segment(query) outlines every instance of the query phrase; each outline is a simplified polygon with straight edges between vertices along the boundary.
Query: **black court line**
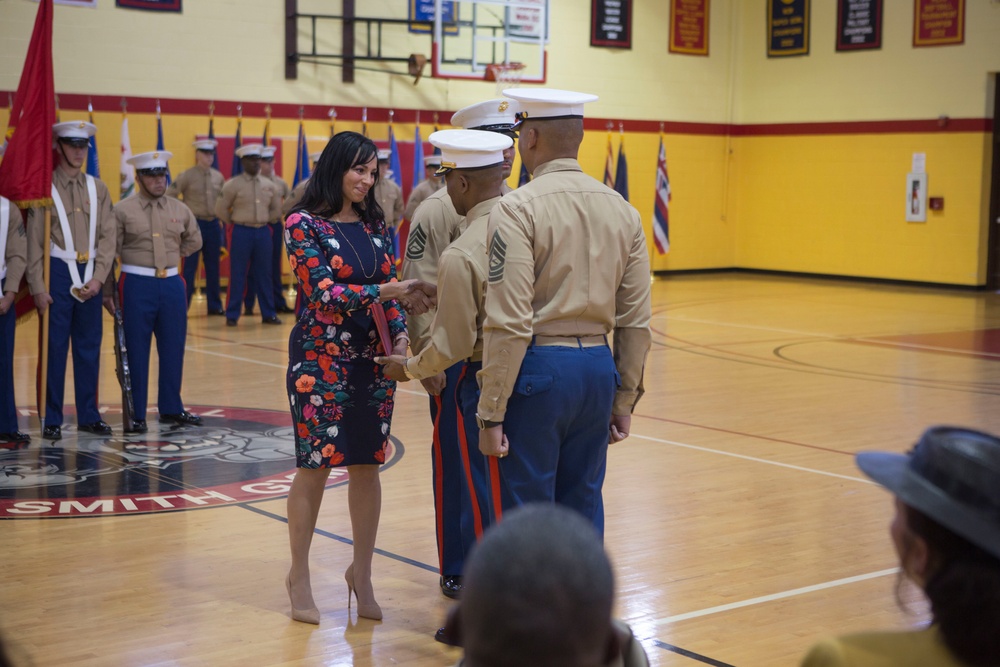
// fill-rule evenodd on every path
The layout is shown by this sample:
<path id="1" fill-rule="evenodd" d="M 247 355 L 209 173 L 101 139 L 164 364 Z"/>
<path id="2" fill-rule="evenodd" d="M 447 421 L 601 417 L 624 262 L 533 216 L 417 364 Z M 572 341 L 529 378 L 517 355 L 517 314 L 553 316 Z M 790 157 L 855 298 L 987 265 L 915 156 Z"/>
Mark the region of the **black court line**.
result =
<path id="1" fill-rule="evenodd" d="M 439 568 L 436 566 L 432 566 L 419 561 L 377 548 L 373 552 L 399 562 L 411 565 L 439 575 Z M 269 518 L 276 519 L 287 524 L 287 518 L 258 508 L 249 504 L 240 504 L 243 508 Z M 353 545 L 353 541 L 349 538 L 331 533 L 320 529 L 315 529 L 313 533 L 349 545 Z"/>
<path id="2" fill-rule="evenodd" d="M 654 640 L 654 644 L 658 647 L 663 649 L 692 659 L 699 662 L 716 667 L 736 667 L 730 664 L 722 662 L 702 655 L 658 640 Z"/>

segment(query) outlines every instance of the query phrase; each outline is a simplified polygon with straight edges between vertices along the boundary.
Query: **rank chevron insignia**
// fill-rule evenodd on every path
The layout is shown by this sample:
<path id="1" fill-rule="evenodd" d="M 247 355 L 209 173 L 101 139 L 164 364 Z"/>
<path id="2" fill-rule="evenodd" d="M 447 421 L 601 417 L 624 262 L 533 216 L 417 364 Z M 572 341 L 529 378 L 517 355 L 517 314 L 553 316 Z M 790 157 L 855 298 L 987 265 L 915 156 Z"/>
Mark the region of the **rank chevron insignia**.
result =
<path id="1" fill-rule="evenodd" d="M 419 261 L 423 257 L 428 237 L 422 226 L 418 224 L 415 229 L 411 231 L 407 244 L 406 253 L 406 259 L 415 261 Z"/>
<path id="2" fill-rule="evenodd" d="M 497 229 L 491 239 L 489 257 L 489 266 L 488 283 L 497 283 L 502 281 L 504 270 L 507 245 L 502 238 Z"/>

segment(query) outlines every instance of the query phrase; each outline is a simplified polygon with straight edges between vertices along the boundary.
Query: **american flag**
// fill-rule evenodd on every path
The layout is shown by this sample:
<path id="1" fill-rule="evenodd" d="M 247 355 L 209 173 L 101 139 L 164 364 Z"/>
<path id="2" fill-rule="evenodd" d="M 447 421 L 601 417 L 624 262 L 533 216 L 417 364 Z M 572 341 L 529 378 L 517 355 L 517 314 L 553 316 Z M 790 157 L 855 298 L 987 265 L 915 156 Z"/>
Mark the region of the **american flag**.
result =
<path id="1" fill-rule="evenodd" d="M 669 249 L 669 204 L 671 200 L 671 189 L 668 174 L 663 138 L 661 134 L 660 139 L 656 177 L 654 219 L 653 227 L 654 240 L 658 253 L 665 254 Z"/>

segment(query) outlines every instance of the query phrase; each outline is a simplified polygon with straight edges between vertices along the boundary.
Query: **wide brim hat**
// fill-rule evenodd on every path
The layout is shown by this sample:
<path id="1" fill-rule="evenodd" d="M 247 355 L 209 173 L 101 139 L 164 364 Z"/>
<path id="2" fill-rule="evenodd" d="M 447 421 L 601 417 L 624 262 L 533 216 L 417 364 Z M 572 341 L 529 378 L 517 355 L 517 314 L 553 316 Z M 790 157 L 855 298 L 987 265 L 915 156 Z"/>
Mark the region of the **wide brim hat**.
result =
<path id="1" fill-rule="evenodd" d="M 946 528 L 1000 559 L 1000 439 L 986 433 L 957 427 L 937 426 L 927 430 L 909 453 L 863 452 L 856 455 L 856 463 L 865 474 L 889 490 L 905 504 L 923 513 Z"/>

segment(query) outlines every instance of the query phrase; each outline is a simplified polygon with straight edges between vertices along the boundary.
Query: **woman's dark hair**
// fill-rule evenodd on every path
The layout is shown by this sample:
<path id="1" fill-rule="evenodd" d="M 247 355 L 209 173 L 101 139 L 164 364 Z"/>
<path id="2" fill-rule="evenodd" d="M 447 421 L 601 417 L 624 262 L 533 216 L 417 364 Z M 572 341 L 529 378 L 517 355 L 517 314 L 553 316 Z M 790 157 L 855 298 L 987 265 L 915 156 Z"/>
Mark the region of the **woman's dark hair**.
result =
<path id="1" fill-rule="evenodd" d="M 923 590 L 930 602 L 934 623 L 939 627 L 946 646 L 960 660 L 976 667 L 997 667 L 1000 663 L 1000 560 L 912 507 L 905 505 L 907 526 L 912 532 L 926 541 L 929 549 L 930 574 Z"/>
<path id="2" fill-rule="evenodd" d="M 340 213 L 344 202 L 343 185 L 344 174 L 358 165 L 363 165 L 377 158 L 378 149 L 374 142 L 358 133 L 352 132 L 341 132 L 332 137 L 323 151 L 310 178 L 304 195 L 293 211 L 305 211 L 321 217 L 330 217 Z M 379 231 L 384 225 L 384 215 L 375 197 L 375 185 L 378 181 L 379 171 L 375 171 L 375 182 L 363 202 L 351 205 L 364 224 L 374 231 Z"/>

